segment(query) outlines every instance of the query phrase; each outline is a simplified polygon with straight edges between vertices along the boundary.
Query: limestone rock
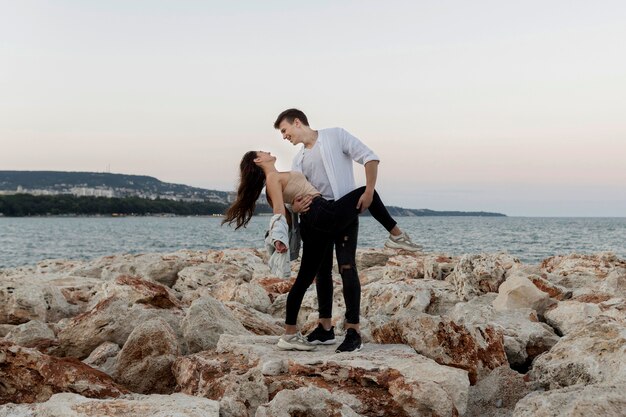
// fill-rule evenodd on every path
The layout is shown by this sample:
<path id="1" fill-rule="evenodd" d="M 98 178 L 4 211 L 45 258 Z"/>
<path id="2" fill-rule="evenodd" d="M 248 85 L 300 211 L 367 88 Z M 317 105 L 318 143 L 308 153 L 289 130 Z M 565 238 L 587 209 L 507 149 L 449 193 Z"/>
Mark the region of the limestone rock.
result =
<path id="1" fill-rule="evenodd" d="M 500 285 L 506 278 L 507 272 L 516 265 L 520 263 L 518 259 L 507 254 L 482 254 L 478 255 L 465 255 L 461 257 L 453 272 L 445 279 L 454 285 L 458 296 L 462 300 L 468 300 L 474 297 L 490 292 L 497 292 Z"/>
<path id="2" fill-rule="evenodd" d="M 548 294 L 540 290 L 525 276 L 516 274 L 508 278 L 500 285 L 497 298 L 493 302 L 494 310 L 499 311 L 512 310 L 522 308 L 530 308 L 536 311 L 541 315 L 549 307 L 557 303 L 556 301 L 550 298 Z"/>
<path id="3" fill-rule="evenodd" d="M 259 335 L 280 335 L 284 333 L 284 318 L 276 318 L 268 314 L 260 312 L 246 305 L 236 302 L 225 302 L 224 305 L 229 308 L 236 319 L 242 324 L 244 328 L 252 333 Z"/>
<path id="4" fill-rule="evenodd" d="M 215 401 L 203 398 L 190 396 L 178 393 L 169 395 L 144 395 L 134 394 L 115 399 L 91 399 L 75 394 L 63 393 L 53 395 L 48 401 L 36 404 L 11 404 L 0 406 L 0 417 L 83 417 L 106 416 L 153 417 L 220 417 L 219 404 Z"/>
<path id="5" fill-rule="evenodd" d="M 361 301 L 361 312 L 363 316 L 368 317 L 376 315 L 385 315 L 392 316 L 400 312 L 404 312 L 408 311 L 416 313 L 422 313 L 428 308 L 431 302 L 431 292 L 427 285 L 423 285 L 424 281 L 400 282 L 394 282 L 380 281 L 362 288 Z"/>
<path id="6" fill-rule="evenodd" d="M 43 350 L 55 344 L 55 335 L 52 329 L 47 324 L 37 320 L 32 320 L 24 324 L 17 326 L 6 335 L 5 340 L 12 342 L 23 347 L 36 348 Z"/>
<path id="7" fill-rule="evenodd" d="M 359 415 L 429 415 L 454 416 L 465 412 L 469 382 L 465 371 L 440 365 L 416 353 L 409 346 L 393 345 L 366 345 L 361 351 L 348 354 L 334 354 L 334 346 L 321 346 L 314 352 L 280 351 L 275 348 L 276 336 L 239 336 L 222 335 L 216 351 L 206 351 L 178 359 L 173 367 L 181 392 L 220 400 L 221 406 L 228 405 L 228 410 L 235 410 L 234 405 L 257 404 L 255 408 L 262 412 L 261 404 L 267 409 L 267 400 L 263 401 L 264 392 L 273 399 L 280 391 L 311 387 L 326 389 L 332 386 L 331 399 L 340 404 L 346 404 Z M 251 389 L 244 390 L 237 387 L 243 384 L 251 384 Z M 255 406 L 247 407 L 249 415 L 254 415 Z"/>
<path id="8" fill-rule="evenodd" d="M 302 413 L 311 417 L 325 417 L 329 416 L 346 417 L 361 417 L 352 408 L 347 405 L 340 402 L 327 390 L 315 387 L 304 387 L 294 390 L 285 389 L 279 392 L 269 403 L 258 408 L 254 417 L 290 417 Z"/>
<path id="9" fill-rule="evenodd" d="M 526 396 L 530 391 L 527 385 L 524 381 L 524 375 L 518 373 L 507 366 L 503 366 L 493 370 L 487 377 L 480 381 L 474 386 L 470 387 L 470 391 L 468 409 L 464 417 L 499 417 L 511 414 L 518 401 Z"/>
<path id="10" fill-rule="evenodd" d="M 152 253 L 135 255 L 126 254 L 102 259 L 101 277 L 105 280 L 112 280 L 121 275 L 125 275 L 138 276 L 142 279 L 170 287 L 176 282 L 178 272 L 187 266 L 186 262 L 177 256 Z"/>
<path id="11" fill-rule="evenodd" d="M 119 386 L 107 375 L 88 366 L 73 358 L 59 358 L 46 355 L 33 349 L 23 348 L 6 341 L 0 341 L 0 404 L 13 403 L 26 403 L 46 401 L 53 394 L 63 392 L 71 392 L 95 398 L 117 397 L 127 392 L 124 388 Z"/>
<path id="12" fill-rule="evenodd" d="M 243 270 L 236 265 L 207 263 L 201 263 L 201 264 L 189 266 L 179 271 L 177 280 L 172 289 L 181 295 L 192 292 L 199 288 L 209 288 L 224 281 L 234 280 L 238 282 L 248 282 L 252 277 L 252 270 Z"/>
<path id="13" fill-rule="evenodd" d="M 109 375 L 113 374 L 117 360 L 117 357 L 120 351 L 120 347 L 116 344 L 111 342 L 105 342 L 92 351 L 90 355 L 82 362 Z"/>
<path id="14" fill-rule="evenodd" d="M 403 314 L 390 319 L 381 316 L 372 319 L 371 328 L 372 337 L 377 343 L 394 344 L 404 344 L 410 346 L 418 353 L 434 360 L 440 364 L 462 369 L 468 371 L 470 383 L 474 384 L 494 369 L 507 363 L 501 330 L 490 326 L 476 327 L 467 327 L 445 318 L 423 314 Z"/>
<path id="15" fill-rule="evenodd" d="M 626 297 L 626 261 L 618 258 L 615 254 L 606 252 L 593 255 L 574 254 L 563 256 L 556 256 L 545 259 L 540 265 L 542 270 L 551 282 L 573 290 L 575 296 L 581 293 L 592 294 L 598 294 L 602 293 L 620 297 Z"/>
<path id="16" fill-rule="evenodd" d="M 122 347 L 130 334 L 136 326 L 147 321 L 152 318 L 159 317 L 165 319 L 178 335 L 181 335 L 180 324 L 184 314 L 176 298 L 172 296 L 167 288 L 158 284 L 132 277 L 122 276 L 116 279 L 109 289 L 110 296 L 101 301 L 89 311 L 73 318 L 58 333 L 59 346 L 50 351 L 54 354 L 60 356 L 70 356 L 82 359 L 86 357 L 97 347 L 105 342 L 113 342 Z"/>
<path id="17" fill-rule="evenodd" d="M 212 297 L 222 302 L 229 301 L 233 301 L 248 305 L 258 311 L 265 312 L 269 310 L 272 303 L 269 296 L 263 287 L 255 283 L 238 283 L 234 280 L 219 283 L 212 288 L 209 293 Z"/>
<path id="18" fill-rule="evenodd" d="M 414 253 L 404 254 L 394 256 L 389 259 L 385 266 L 385 270 L 382 277 L 388 281 L 393 281 L 411 279 L 419 279 L 424 277 L 424 269 L 423 258 Z M 409 252 L 400 251 L 405 253 Z"/>
<path id="19" fill-rule="evenodd" d="M 360 250 L 357 250 L 356 261 L 357 269 L 359 272 L 366 269 L 377 266 L 385 266 L 388 261 L 395 253 L 389 250 L 383 249 L 364 249 Z"/>
<path id="20" fill-rule="evenodd" d="M 249 333 L 230 311 L 219 301 L 207 296 L 194 301 L 189 308 L 185 317 L 182 321 L 182 332 L 188 353 L 193 353 L 208 349 L 212 349 L 216 346 L 220 336 L 225 333 L 235 335 L 244 335 Z"/>
<path id="21" fill-rule="evenodd" d="M 0 338 L 4 338 L 7 334 L 17 327 L 17 325 L 5 324 L 0 324 Z"/>
<path id="22" fill-rule="evenodd" d="M 545 313 L 546 322 L 564 335 L 569 333 L 589 321 L 600 315 L 603 312 L 597 304 L 589 303 L 585 303 L 570 300 L 561 302 L 554 308 Z"/>
<path id="23" fill-rule="evenodd" d="M 575 329 L 565 336 L 549 351 L 536 358 L 528 375 L 534 385 L 547 389 L 556 389 L 581 384 L 588 385 L 602 383 L 609 384 L 626 383 L 626 327 L 615 319 L 603 316 L 599 317 Z"/>
<path id="24" fill-rule="evenodd" d="M 171 369 L 174 360 L 180 355 L 180 351 L 176 335 L 166 321 L 160 318 L 155 318 L 137 326 L 129 336 L 118 356 L 113 375 L 115 380 L 134 392 L 145 394 L 149 393 L 168 394 L 174 391 L 175 382 Z"/>
<path id="25" fill-rule="evenodd" d="M 513 417 L 587 417 L 591 416 L 614 417 L 624 417 L 626 410 L 626 396 L 624 396 L 626 385 L 597 385 L 583 386 L 579 385 L 545 392 L 534 392 L 519 401 L 514 410 Z"/>
<path id="26" fill-rule="evenodd" d="M 424 258 L 424 279 L 431 280 L 445 280 L 454 270 L 458 261 L 458 259 L 443 255 L 429 255 Z"/>
<path id="27" fill-rule="evenodd" d="M 547 274 L 542 274 L 545 276 L 540 276 L 536 274 L 530 274 L 526 273 L 525 275 L 538 289 L 547 294 L 552 298 L 560 301 L 568 299 L 572 297 L 573 292 L 570 290 L 562 286 L 553 283 L 547 279 Z"/>
<path id="28" fill-rule="evenodd" d="M 445 315 L 457 323 L 473 326 L 494 326 L 502 329 L 504 337 L 504 345 L 508 362 L 512 365 L 519 366 L 528 364 L 538 355 L 550 349 L 558 342 L 559 338 L 554 332 L 552 328 L 544 323 L 540 322 L 535 311 L 527 308 L 501 311 L 495 311 L 492 304 L 497 294 L 490 293 L 473 299 L 465 303 L 458 303 Z"/>
<path id="29" fill-rule="evenodd" d="M 17 277 L 16 281 L 8 280 L 3 280 L 0 284 L 0 323 L 7 324 L 22 324 L 32 320 L 37 320 L 45 322 L 53 322 L 65 317 L 70 317 L 78 313 L 78 309 L 76 307 L 67 302 L 61 290 L 55 286 L 44 282 L 40 282 L 32 281 L 26 277 Z"/>

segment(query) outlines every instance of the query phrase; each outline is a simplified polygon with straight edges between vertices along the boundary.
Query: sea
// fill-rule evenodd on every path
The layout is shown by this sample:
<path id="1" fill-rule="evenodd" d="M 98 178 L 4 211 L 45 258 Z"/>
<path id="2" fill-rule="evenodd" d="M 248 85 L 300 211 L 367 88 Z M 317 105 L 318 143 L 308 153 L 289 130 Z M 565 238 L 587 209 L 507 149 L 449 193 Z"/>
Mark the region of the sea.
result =
<path id="1" fill-rule="evenodd" d="M 108 255 L 124 253 L 170 253 L 182 249 L 201 250 L 235 248 L 263 248 L 269 216 L 253 217 L 247 228 L 237 230 L 228 226 L 221 226 L 221 217 L 28 217 L 18 218 L 0 217 L 0 269 L 31 265 L 47 259 L 72 259 L 89 260 Z M 517 257 L 524 263 L 535 264 L 550 256 L 574 253 L 588 254 L 609 251 L 626 260 L 626 218 L 548 218 L 526 217 L 397 217 L 398 225 L 408 233 L 414 241 L 423 245 L 425 252 L 453 254 L 506 252 Z M 372 217 L 360 217 L 359 248 L 381 248 L 388 234 Z"/>

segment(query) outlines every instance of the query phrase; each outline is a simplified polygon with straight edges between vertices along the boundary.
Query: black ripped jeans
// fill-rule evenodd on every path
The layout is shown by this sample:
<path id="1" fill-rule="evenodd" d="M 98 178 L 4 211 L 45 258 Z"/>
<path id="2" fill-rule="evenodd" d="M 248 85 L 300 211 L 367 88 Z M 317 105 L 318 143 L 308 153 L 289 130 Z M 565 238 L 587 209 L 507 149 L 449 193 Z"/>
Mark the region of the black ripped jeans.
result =
<path id="1" fill-rule="evenodd" d="M 345 238 L 350 240 L 352 236 L 344 232 L 352 229 L 353 240 L 350 244 L 356 249 L 356 239 L 358 231 L 358 219 L 359 211 L 356 207 L 359 200 L 366 188 L 361 186 L 336 201 L 328 201 L 320 197 L 314 199 L 308 211 L 300 215 L 301 231 L 303 242 L 303 253 L 300 268 L 296 280 L 287 297 L 286 312 L 286 325 L 297 325 L 297 318 L 305 292 L 320 270 L 331 270 L 328 264 L 329 258 L 332 266 L 332 254 L 333 242 L 340 246 Z M 346 304 L 346 322 L 353 324 L 359 324 L 360 300 L 360 285 L 353 255 L 344 259 L 338 259 L 340 270 L 344 286 L 344 297 Z M 332 310 L 332 275 L 324 273 L 318 276 L 318 301 L 320 305 L 320 317 L 324 317 L 325 313 Z M 376 191 L 369 209 L 372 216 L 390 232 L 395 226 L 396 222 L 389 214 Z M 344 278 L 344 273 L 341 269 L 348 265 L 348 270 Z"/>

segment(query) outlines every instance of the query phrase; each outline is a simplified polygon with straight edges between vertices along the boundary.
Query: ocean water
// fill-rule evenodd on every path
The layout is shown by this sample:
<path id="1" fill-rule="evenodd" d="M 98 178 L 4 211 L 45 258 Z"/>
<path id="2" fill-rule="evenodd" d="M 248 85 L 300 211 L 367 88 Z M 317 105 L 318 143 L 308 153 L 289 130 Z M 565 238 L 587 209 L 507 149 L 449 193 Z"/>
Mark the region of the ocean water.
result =
<path id="1" fill-rule="evenodd" d="M 98 217 L 0 218 L 0 268 L 34 264 L 45 259 L 90 259 L 118 253 L 174 252 L 180 249 L 204 250 L 243 247 L 263 247 L 263 237 L 270 217 L 254 217 L 248 227 L 237 231 L 227 226 L 220 226 L 221 219 L 216 217 L 124 217 L 120 218 Z M 626 259 L 626 218 L 534 218 L 512 217 L 398 217 L 397 222 L 417 242 L 423 245 L 426 252 L 438 252 L 456 255 L 467 253 L 494 252 L 504 251 L 516 256 L 525 263 L 536 263 L 549 256 L 561 254 L 611 251 Z M 382 247 L 387 236 L 386 231 L 370 217 L 361 217 L 359 236 L 359 248 Z"/>

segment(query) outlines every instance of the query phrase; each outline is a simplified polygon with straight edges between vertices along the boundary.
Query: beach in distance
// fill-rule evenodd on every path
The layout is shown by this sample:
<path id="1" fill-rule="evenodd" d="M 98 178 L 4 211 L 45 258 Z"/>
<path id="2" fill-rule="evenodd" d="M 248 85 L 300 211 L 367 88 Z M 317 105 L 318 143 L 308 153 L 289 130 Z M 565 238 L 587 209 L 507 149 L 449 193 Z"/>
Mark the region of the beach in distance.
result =
<path id="1" fill-rule="evenodd" d="M 221 217 L 68 217 L 0 218 L 0 268 L 33 264 L 45 259 L 91 259 L 115 253 L 169 252 L 184 249 L 198 250 L 235 248 L 239 247 L 262 248 L 264 235 L 268 225 L 268 216 L 255 216 L 247 228 L 236 231 L 230 227 L 221 225 Z M 398 222 L 426 251 L 454 255 L 487 252 L 506 252 L 532 264 L 552 255 L 574 253 L 592 253 L 610 251 L 626 258 L 626 218 L 543 218 L 521 217 L 399 217 Z M 359 248 L 381 248 L 387 236 L 384 229 L 370 217 L 360 217 Z"/>

